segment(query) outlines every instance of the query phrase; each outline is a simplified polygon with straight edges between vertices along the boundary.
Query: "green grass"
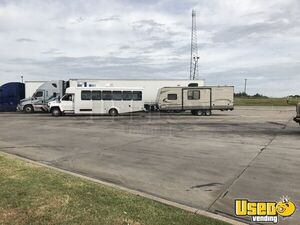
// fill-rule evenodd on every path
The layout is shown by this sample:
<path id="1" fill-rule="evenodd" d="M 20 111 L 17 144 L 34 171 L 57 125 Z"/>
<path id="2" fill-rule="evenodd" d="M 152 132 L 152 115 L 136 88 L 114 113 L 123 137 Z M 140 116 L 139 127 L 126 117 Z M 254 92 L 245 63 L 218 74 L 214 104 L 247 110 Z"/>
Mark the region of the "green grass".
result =
<path id="1" fill-rule="evenodd" d="M 235 97 L 234 102 L 235 105 L 238 106 L 295 106 L 299 101 L 300 103 L 300 98 L 288 98 L 290 99 L 284 98 L 263 98 L 245 97 Z"/>
<path id="2" fill-rule="evenodd" d="M 198 224 L 215 225 L 224 225 L 228 223 L 222 222 L 187 212 L 183 210 L 169 206 L 119 190 L 66 174 L 9 157 L 0 155 L 0 224 L 12 224 L 16 225 L 27 224 L 65 224 L 86 224 L 90 225 L 94 224 L 101 225 L 140 225 L 144 224 L 159 225 L 165 224 L 166 225 L 194 225 Z"/>

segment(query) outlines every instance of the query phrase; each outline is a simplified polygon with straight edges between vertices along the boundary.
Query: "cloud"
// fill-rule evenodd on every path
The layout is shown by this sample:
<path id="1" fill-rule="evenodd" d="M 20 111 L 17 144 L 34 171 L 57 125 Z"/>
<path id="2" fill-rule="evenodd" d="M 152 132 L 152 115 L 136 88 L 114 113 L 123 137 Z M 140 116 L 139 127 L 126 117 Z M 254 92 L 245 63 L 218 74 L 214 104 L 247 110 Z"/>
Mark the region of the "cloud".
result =
<path id="1" fill-rule="evenodd" d="M 35 42 L 37 41 L 29 38 L 19 38 L 15 40 L 18 42 Z"/>
<path id="2" fill-rule="evenodd" d="M 120 17 L 116 15 L 113 15 L 113 16 L 101 18 L 96 19 L 95 21 L 97 22 L 101 22 L 116 21 L 120 21 Z"/>
<path id="3" fill-rule="evenodd" d="M 55 55 L 59 55 L 64 53 L 59 50 L 54 48 L 52 48 L 45 51 L 40 52 L 43 54 Z"/>

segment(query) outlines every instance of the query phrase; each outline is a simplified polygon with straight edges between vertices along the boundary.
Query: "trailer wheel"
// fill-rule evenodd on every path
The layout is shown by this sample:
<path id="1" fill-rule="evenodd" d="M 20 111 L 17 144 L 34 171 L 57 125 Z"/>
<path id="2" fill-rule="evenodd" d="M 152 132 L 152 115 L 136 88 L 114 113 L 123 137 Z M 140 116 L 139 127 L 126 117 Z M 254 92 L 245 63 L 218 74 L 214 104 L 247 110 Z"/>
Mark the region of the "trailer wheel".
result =
<path id="1" fill-rule="evenodd" d="M 211 110 L 206 110 L 205 115 L 207 116 L 211 116 Z"/>
<path id="2" fill-rule="evenodd" d="M 27 113 L 33 113 L 34 111 L 34 109 L 32 105 L 25 105 L 23 109 L 24 112 Z"/>
<path id="3" fill-rule="evenodd" d="M 51 109 L 52 116 L 53 116 L 57 117 L 62 115 L 62 113 L 59 108 L 55 108 Z"/>
<path id="4" fill-rule="evenodd" d="M 191 110 L 191 114 L 193 115 L 197 115 L 197 110 Z"/>
<path id="5" fill-rule="evenodd" d="M 113 108 L 109 110 L 109 115 L 112 116 L 117 116 L 118 114 L 118 110 L 114 108 Z"/>
<path id="6" fill-rule="evenodd" d="M 195 115 L 200 116 L 206 115 L 204 114 L 206 113 L 202 110 L 198 110 Z"/>

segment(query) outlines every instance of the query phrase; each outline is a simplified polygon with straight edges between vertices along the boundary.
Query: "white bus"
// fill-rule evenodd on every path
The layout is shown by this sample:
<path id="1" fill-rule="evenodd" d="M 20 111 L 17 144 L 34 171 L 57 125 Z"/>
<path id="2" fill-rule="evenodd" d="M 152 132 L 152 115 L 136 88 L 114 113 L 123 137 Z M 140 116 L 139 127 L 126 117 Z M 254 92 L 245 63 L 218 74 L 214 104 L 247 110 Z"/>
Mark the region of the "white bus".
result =
<path id="1" fill-rule="evenodd" d="M 53 116 L 58 116 L 66 114 L 79 114 L 83 115 L 102 114 L 108 114 L 112 116 L 117 116 L 118 114 L 131 112 L 144 111 L 143 88 L 115 87 L 71 87 L 66 89 L 66 94 L 58 101 L 53 101 L 48 103 L 49 109 Z"/>

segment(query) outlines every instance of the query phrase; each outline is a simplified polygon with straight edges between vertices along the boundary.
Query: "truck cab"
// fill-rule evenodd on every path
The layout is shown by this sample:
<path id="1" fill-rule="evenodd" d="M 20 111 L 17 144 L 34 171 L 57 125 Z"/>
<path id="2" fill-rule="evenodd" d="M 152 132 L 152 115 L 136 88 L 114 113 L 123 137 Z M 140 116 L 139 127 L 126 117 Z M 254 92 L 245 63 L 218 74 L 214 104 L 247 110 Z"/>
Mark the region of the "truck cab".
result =
<path id="1" fill-rule="evenodd" d="M 0 112 L 7 112 L 16 111 L 17 107 L 17 105 L 21 102 L 19 101 L 25 97 L 25 87 L 23 83 L 13 82 L 9 83 L 7 83 L 1 86 L 0 89 Z"/>
<path id="2" fill-rule="evenodd" d="M 39 87 L 33 95 L 32 97 L 21 100 L 19 106 L 18 104 L 18 109 L 19 111 L 23 111 L 27 113 L 31 113 L 37 111 L 48 111 L 48 102 L 52 101 L 62 96 L 65 88 L 64 85 L 64 81 L 58 80 L 60 81 L 52 81 L 46 82 Z"/>
<path id="3" fill-rule="evenodd" d="M 300 103 L 298 103 L 296 107 L 296 117 L 294 117 L 294 121 L 298 123 L 299 123 L 300 126 Z"/>

